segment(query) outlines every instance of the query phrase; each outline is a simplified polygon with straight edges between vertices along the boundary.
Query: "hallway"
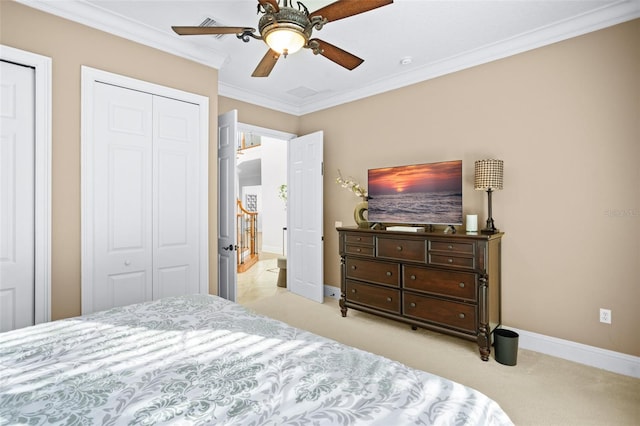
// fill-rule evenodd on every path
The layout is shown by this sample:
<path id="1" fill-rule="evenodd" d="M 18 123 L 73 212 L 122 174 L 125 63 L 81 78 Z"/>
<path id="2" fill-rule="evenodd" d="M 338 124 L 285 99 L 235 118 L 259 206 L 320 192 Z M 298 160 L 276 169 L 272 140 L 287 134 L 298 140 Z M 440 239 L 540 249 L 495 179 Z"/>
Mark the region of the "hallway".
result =
<path id="1" fill-rule="evenodd" d="M 287 292 L 286 288 L 277 287 L 277 282 L 279 270 L 277 267 L 277 259 L 280 255 L 274 253 L 260 252 L 260 260 L 247 271 L 237 275 L 237 303 L 244 304 L 277 294 L 279 292 Z"/>

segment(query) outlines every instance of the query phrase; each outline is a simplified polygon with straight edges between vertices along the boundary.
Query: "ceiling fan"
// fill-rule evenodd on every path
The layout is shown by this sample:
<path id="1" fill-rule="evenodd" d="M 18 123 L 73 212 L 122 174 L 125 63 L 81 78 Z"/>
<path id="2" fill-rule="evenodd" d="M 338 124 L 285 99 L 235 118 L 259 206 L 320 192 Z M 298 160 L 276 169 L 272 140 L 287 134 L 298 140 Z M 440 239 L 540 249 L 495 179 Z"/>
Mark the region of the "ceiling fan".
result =
<path id="1" fill-rule="evenodd" d="M 372 10 L 393 3 L 393 0 L 338 0 L 311 13 L 302 2 L 297 1 L 297 9 L 293 5 L 293 0 L 282 0 L 282 6 L 279 0 L 258 0 L 258 14 L 263 13 L 258 23 L 259 35 L 255 34 L 257 29 L 249 27 L 216 27 L 194 26 L 172 26 L 173 30 L 180 35 L 234 34 L 244 42 L 249 42 L 250 38 L 262 40 L 268 45 L 269 49 L 252 74 L 253 77 L 267 77 L 280 57 L 295 53 L 302 48 L 311 49 L 314 54 L 323 56 L 347 69 L 352 70 L 361 64 L 364 60 L 329 43 L 311 36 L 314 29 L 319 30 L 327 23 Z"/>

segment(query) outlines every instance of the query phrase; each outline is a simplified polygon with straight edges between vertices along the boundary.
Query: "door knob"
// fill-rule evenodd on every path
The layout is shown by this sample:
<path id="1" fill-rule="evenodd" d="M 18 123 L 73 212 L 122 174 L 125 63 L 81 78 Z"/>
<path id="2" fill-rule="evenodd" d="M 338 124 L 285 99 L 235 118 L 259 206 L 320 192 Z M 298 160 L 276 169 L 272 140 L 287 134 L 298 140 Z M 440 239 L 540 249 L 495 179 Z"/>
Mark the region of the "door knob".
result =
<path id="1" fill-rule="evenodd" d="M 230 250 L 234 250 L 234 246 L 231 244 L 227 247 L 228 246 L 223 247 L 223 249 L 228 251 Z"/>

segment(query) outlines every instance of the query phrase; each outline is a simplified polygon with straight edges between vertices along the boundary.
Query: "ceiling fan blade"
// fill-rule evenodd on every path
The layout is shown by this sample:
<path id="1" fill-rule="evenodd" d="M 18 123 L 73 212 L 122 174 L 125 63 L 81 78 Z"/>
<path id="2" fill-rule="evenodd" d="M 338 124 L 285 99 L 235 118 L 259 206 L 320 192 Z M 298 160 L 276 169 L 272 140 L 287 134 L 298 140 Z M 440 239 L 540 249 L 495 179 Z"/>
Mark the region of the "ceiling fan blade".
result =
<path id="1" fill-rule="evenodd" d="M 352 70 L 364 62 L 364 60 L 346 51 L 320 39 L 311 39 L 308 44 L 312 47 L 314 53 L 319 54 L 342 66 L 347 69 Z M 317 46 L 317 49 L 314 47 Z"/>
<path id="2" fill-rule="evenodd" d="M 276 14 L 279 10 L 278 0 L 258 0 L 258 1 L 266 10 L 266 5 L 268 4 L 272 6 L 274 8 L 274 12 L 276 12 Z"/>
<path id="3" fill-rule="evenodd" d="M 270 49 L 265 55 L 260 62 L 252 74 L 252 77 L 267 77 L 270 73 L 281 55 Z"/>
<path id="4" fill-rule="evenodd" d="M 339 0 L 317 10 L 309 15 L 310 19 L 316 16 L 321 16 L 327 19 L 328 22 L 334 21 L 365 12 L 384 6 L 394 3 L 393 0 L 368 0 L 364 1 L 360 0 Z"/>
<path id="5" fill-rule="evenodd" d="M 254 28 L 246 27 L 217 27 L 195 26 L 172 26 L 172 28 L 177 34 L 182 35 L 199 35 L 222 34 L 240 34 L 247 31 L 252 33 L 256 31 Z"/>

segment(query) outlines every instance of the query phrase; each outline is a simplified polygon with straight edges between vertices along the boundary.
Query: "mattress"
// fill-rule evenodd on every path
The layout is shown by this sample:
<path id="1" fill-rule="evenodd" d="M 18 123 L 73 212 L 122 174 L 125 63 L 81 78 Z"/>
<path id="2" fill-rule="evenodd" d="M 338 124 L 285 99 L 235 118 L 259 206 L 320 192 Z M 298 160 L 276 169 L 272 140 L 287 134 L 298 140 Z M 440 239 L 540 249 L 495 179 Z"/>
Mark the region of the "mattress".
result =
<path id="1" fill-rule="evenodd" d="M 281 322 L 256 314 L 235 303 L 211 295 L 190 295 L 116 308 L 90 315 L 50 322 L 0 334 L 0 424 L 156 425 L 167 424 L 194 425 L 214 424 L 227 425 L 402 425 L 406 424 L 465 425 L 508 425 L 512 422 L 497 403 L 478 391 L 446 379 L 293 327 Z"/>

